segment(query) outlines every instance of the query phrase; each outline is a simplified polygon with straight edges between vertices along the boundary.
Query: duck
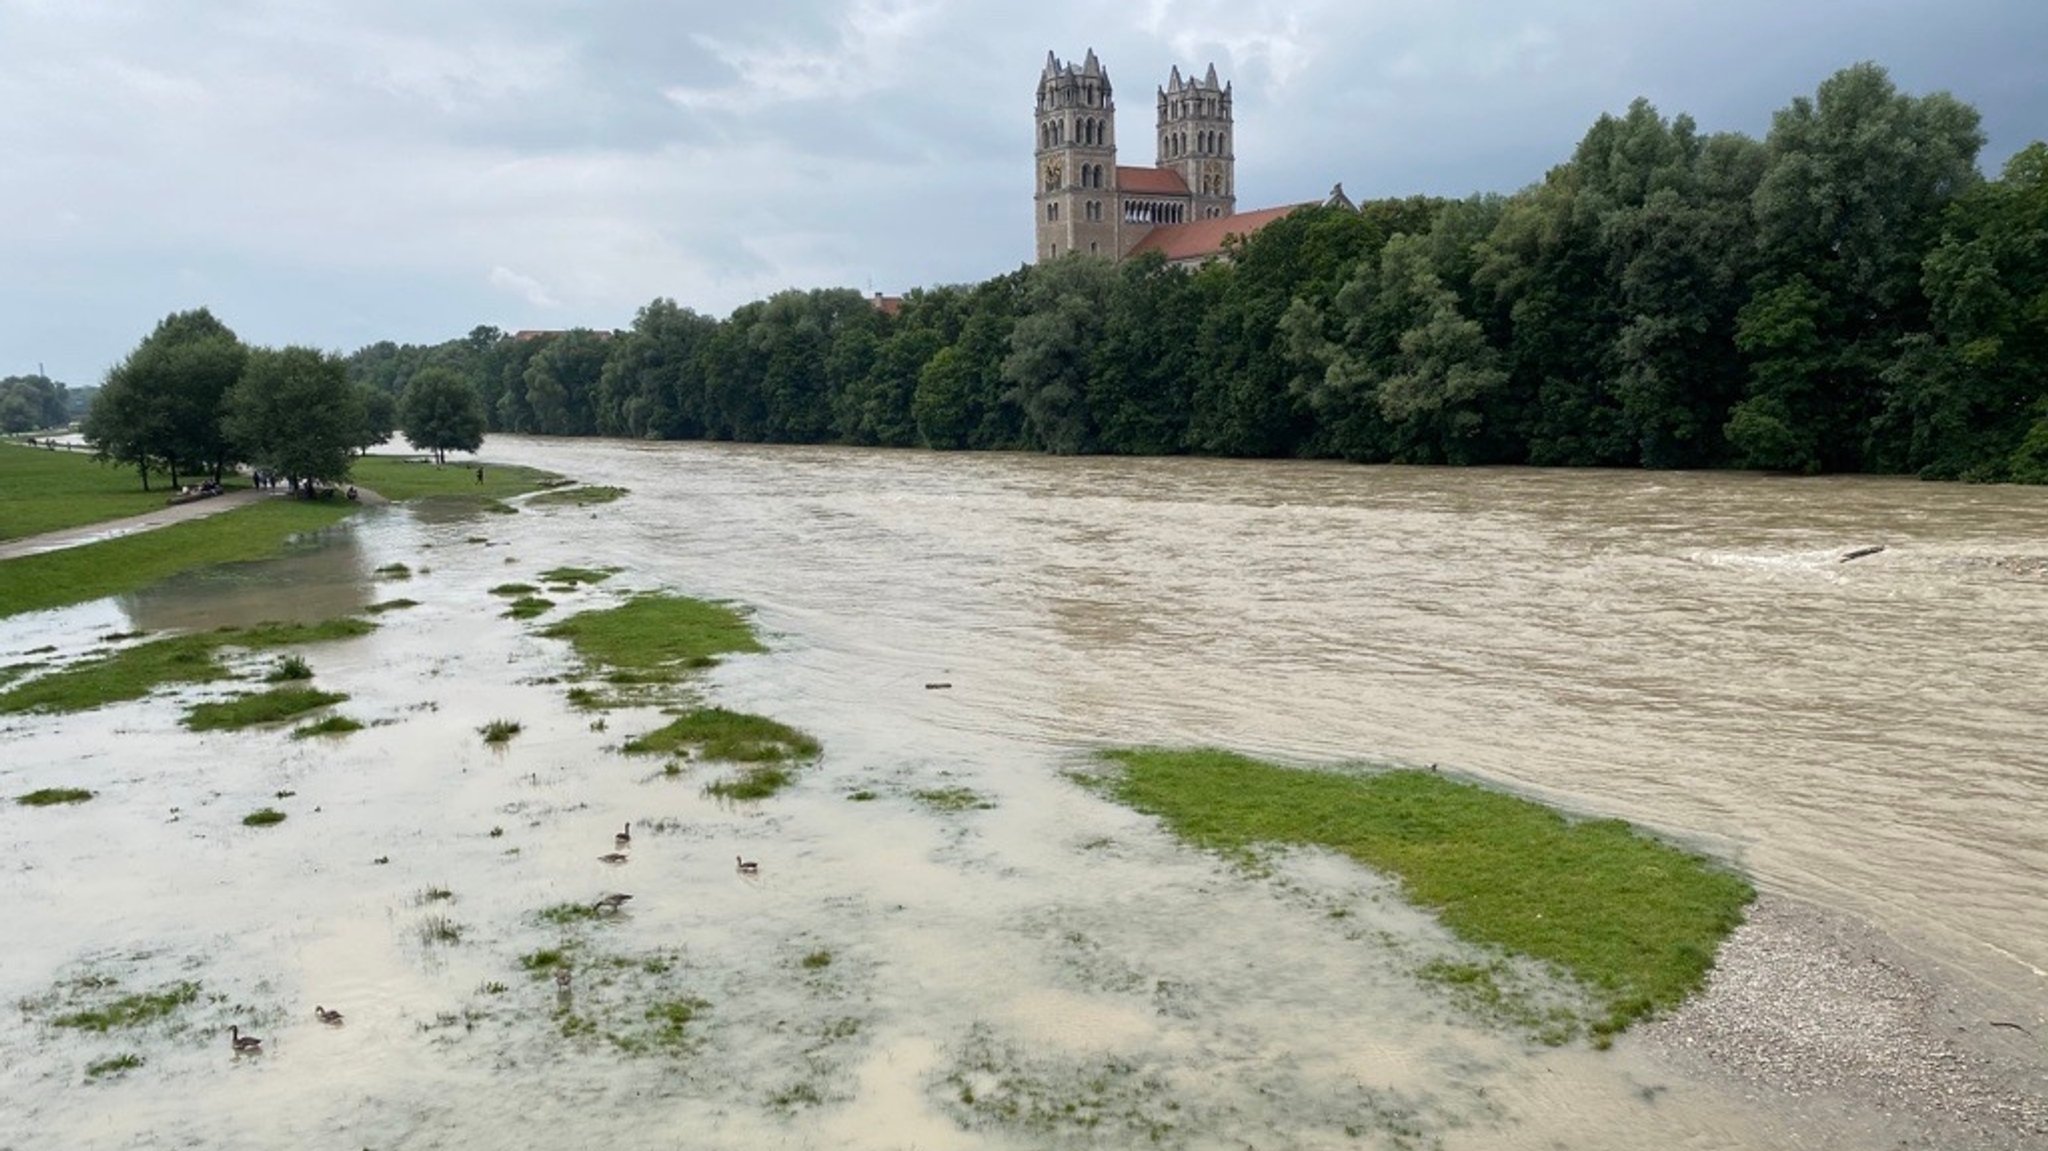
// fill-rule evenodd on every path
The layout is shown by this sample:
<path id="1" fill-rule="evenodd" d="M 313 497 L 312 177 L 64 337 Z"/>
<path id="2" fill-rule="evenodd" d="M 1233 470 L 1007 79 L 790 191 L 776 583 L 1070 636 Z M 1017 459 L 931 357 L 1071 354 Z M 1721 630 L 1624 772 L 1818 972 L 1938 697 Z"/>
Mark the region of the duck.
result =
<path id="1" fill-rule="evenodd" d="M 323 1006 L 316 1005 L 315 1013 L 318 1020 L 324 1024 L 333 1025 L 341 1025 L 344 1021 L 343 1013 L 338 1010 L 327 1009 Z"/>
<path id="2" fill-rule="evenodd" d="M 743 856 L 736 855 L 736 866 L 739 873 L 745 875 L 759 875 L 760 867 L 758 862 L 745 860 Z"/>
<path id="3" fill-rule="evenodd" d="M 630 830 L 630 822 L 627 822 L 621 831 L 615 835 L 615 844 L 620 847 L 624 847 L 630 845 L 632 838 Z"/>
<path id="4" fill-rule="evenodd" d="M 238 1025 L 231 1025 L 231 1049 L 237 1053 L 251 1053 L 260 1051 L 262 1039 L 252 1036 L 244 1036 L 240 1034 Z"/>
<path id="5" fill-rule="evenodd" d="M 621 893 L 609 893 L 601 897 L 592 904 L 593 911 L 616 911 L 625 903 L 633 898 L 631 894 Z"/>
<path id="6" fill-rule="evenodd" d="M 622 864 L 628 861 L 629 856 L 623 852 L 613 851 L 601 855 L 597 858 L 602 862 L 610 864 Z"/>
<path id="7" fill-rule="evenodd" d="M 558 967 L 554 974 L 554 981 L 559 991 L 566 992 L 571 989 L 572 975 L 570 969 L 566 967 Z"/>

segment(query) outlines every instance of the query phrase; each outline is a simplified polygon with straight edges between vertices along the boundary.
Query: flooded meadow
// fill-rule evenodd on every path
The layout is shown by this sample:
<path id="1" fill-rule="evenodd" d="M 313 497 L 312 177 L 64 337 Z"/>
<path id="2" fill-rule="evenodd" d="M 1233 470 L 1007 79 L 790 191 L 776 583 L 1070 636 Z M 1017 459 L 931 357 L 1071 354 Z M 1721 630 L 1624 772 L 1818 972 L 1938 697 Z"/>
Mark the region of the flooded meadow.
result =
<path id="1" fill-rule="evenodd" d="M 602 507 L 514 500 L 516 516 L 433 502 L 369 508 L 283 559 L 185 576 L 132 596 L 0 620 L 0 665 L 75 660 L 165 634 L 372 613 L 373 633 L 291 648 L 360 731 L 293 739 L 291 725 L 195 733 L 184 712 L 249 685 L 202 683 L 75 715 L 0 715 L 1 994 L 15 1017 L 0 1038 L 0 1148 L 253 1147 L 863 1147 L 1862 1148 L 1941 1145 L 1941 1135 L 1861 1098 L 1760 1089 L 1629 1033 L 1610 1050 L 1555 1045 L 1427 975 L 1436 961 L 1488 960 L 1399 899 L 1391 882 L 1324 852 L 1276 852 L 1254 869 L 1194 850 L 1079 782 L 1104 746 L 1215 744 L 1294 763 L 1433 765 L 1585 814 L 1621 817 L 1745 871 L 1771 899 L 1853 920 L 2027 1031 L 2006 1046 L 2039 1072 L 2048 977 L 2048 503 L 2039 492 L 1864 479 L 1374 468 L 1188 460 L 1092 460 L 503 438 L 489 455 L 627 491 Z M 733 768 L 624 749 L 669 719 L 659 706 L 579 708 L 571 690 L 604 688 L 547 625 L 652 590 L 733 603 L 766 646 L 692 675 L 677 698 L 769 716 L 815 736 L 823 750 L 779 795 L 737 802 L 706 791 Z M 29 808 L 11 797 L 64 786 L 93 790 L 90 801 Z M 551 603 L 522 620 L 496 590 L 522 583 Z M 229 649 L 229 665 L 259 676 L 279 655 Z M 570 565 L 610 574 L 570 584 L 543 574 Z M 229 1026 L 262 1038 L 261 1052 L 232 1051 Z"/>

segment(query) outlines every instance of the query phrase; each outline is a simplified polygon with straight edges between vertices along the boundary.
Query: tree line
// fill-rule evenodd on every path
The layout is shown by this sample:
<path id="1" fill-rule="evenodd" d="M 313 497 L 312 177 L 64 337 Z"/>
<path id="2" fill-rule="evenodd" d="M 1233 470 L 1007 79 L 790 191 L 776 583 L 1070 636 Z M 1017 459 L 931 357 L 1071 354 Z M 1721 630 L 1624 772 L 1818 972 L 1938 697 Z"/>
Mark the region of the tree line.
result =
<path id="1" fill-rule="evenodd" d="M 484 412 L 473 387 L 449 374 L 424 371 L 398 396 L 352 383 L 343 357 L 307 347 L 251 348 L 204 308 L 170 315 L 107 375 L 83 421 L 81 432 L 102 459 L 135 468 L 146 491 L 153 473 L 161 473 L 176 488 L 183 478 L 210 475 L 217 482 L 230 467 L 245 464 L 287 480 L 337 483 L 347 478 L 353 453 L 383 442 L 399 427 L 413 444 L 445 458 L 445 450 L 476 450 L 485 432 Z"/>
<path id="2" fill-rule="evenodd" d="M 484 430 L 540 434 L 1106 453 L 1335 458 L 1372 462 L 1912 473 L 1933 479 L 2048 481 L 2048 146 L 2035 142 L 1988 180 L 1976 167 L 1985 140 L 1976 110 L 1947 94 L 1902 94 L 1880 66 L 1846 68 L 1776 113 L 1766 137 L 1701 132 L 1688 116 L 1665 117 L 1644 100 L 1594 122 L 1570 157 L 1522 192 L 1455 200 L 1421 197 L 1300 208 L 1197 269 L 1073 256 L 967 284 L 912 291 L 892 313 L 852 290 L 784 291 L 717 319 L 657 298 L 624 330 L 509 335 L 490 326 L 436 345 L 370 344 L 338 364 L 357 401 L 437 396 L 439 419 L 479 419 Z M 187 464 L 221 457 L 201 436 L 182 433 L 185 447 L 136 453 Z M 117 400 L 135 357 L 114 372 L 95 412 Z"/>

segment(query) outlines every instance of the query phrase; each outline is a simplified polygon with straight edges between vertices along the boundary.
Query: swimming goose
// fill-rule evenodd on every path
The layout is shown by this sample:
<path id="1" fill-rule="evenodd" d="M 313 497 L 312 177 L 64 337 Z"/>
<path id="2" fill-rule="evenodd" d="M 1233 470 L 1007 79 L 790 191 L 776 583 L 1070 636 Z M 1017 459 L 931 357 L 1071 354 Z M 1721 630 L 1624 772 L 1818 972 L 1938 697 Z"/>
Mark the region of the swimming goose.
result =
<path id="1" fill-rule="evenodd" d="M 741 856 L 736 855 L 737 872 L 744 875 L 755 875 L 759 873 L 759 862 L 747 861 Z"/>
<path id="2" fill-rule="evenodd" d="M 630 822 L 627 822 L 621 831 L 615 835 L 615 844 L 620 847 L 624 847 L 630 844 L 632 837 L 630 831 Z"/>
<path id="3" fill-rule="evenodd" d="M 609 893 L 596 900 L 592 906 L 593 911 L 616 911 L 626 902 L 633 898 L 631 894 L 621 893 Z"/>
<path id="4" fill-rule="evenodd" d="M 341 1025 L 344 1021 L 343 1013 L 337 1010 L 327 1009 L 323 1006 L 316 1005 L 316 1017 L 320 1022 L 330 1025 Z"/>
<path id="5" fill-rule="evenodd" d="M 262 1039 L 252 1036 L 241 1036 L 238 1025 L 231 1025 L 231 1049 L 237 1053 L 250 1053 L 260 1051 Z"/>

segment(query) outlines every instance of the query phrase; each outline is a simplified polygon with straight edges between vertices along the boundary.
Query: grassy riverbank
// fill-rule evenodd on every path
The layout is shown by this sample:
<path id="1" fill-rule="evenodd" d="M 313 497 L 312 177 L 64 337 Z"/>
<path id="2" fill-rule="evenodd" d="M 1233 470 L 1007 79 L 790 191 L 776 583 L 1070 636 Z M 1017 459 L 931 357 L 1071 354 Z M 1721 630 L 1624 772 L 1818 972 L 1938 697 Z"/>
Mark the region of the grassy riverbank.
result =
<path id="1" fill-rule="evenodd" d="M 498 500 L 568 482 L 550 472 L 525 467 L 499 464 L 437 465 L 421 458 L 372 455 L 355 459 L 351 467 L 352 481 L 395 502 L 430 497 L 456 497 L 481 500 Z"/>
<path id="2" fill-rule="evenodd" d="M 1587 1021 L 1597 1040 L 1644 1016 L 1674 1006 L 1701 985 L 1722 939 L 1738 925 L 1754 891 L 1747 881 L 1701 858 L 1638 834 L 1619 820 L 1572 821 L 1539 804 L 1428 772 L 1402 771 L 1360 774 L 1290 769 L 1222 751 L 1142 749 L 1107 753 L 1120 768 L 1099 782 L 1112 798 L 1160 818 L 1173 833 L 1193 844 L 1243 859 L 1266 846 L 1326 847 L 1398 879 L 1410 900 L 1435 912 L 1458 937 L 1546 963 L 1582 984 L 1600 1006 L 1601 1015 Z"/>
<path id="3" fill-rule="evenodd" d="M 167 479 L 160 478 L 145 492 L 135 471 L 101 464 L 85 453 L 34 448 L 0 440 L 0 542 L 146 513 L 163 508 L 170 494 Z"/>
<path id="4" fill-rule="evenodd" d="M 94 658 L 31 680 L 0 694 L 0 715 L 25 712 L 72 713 L 145 697 L 165 685 L 204 683 L 233 678 L 236 674 L 217 658 L 222 648 L 266 650 L 366 635 L 376 626 L 360 619 L 337 619 L 314 625 L 275 624 L 176 636 L 150 641 Z"/>

